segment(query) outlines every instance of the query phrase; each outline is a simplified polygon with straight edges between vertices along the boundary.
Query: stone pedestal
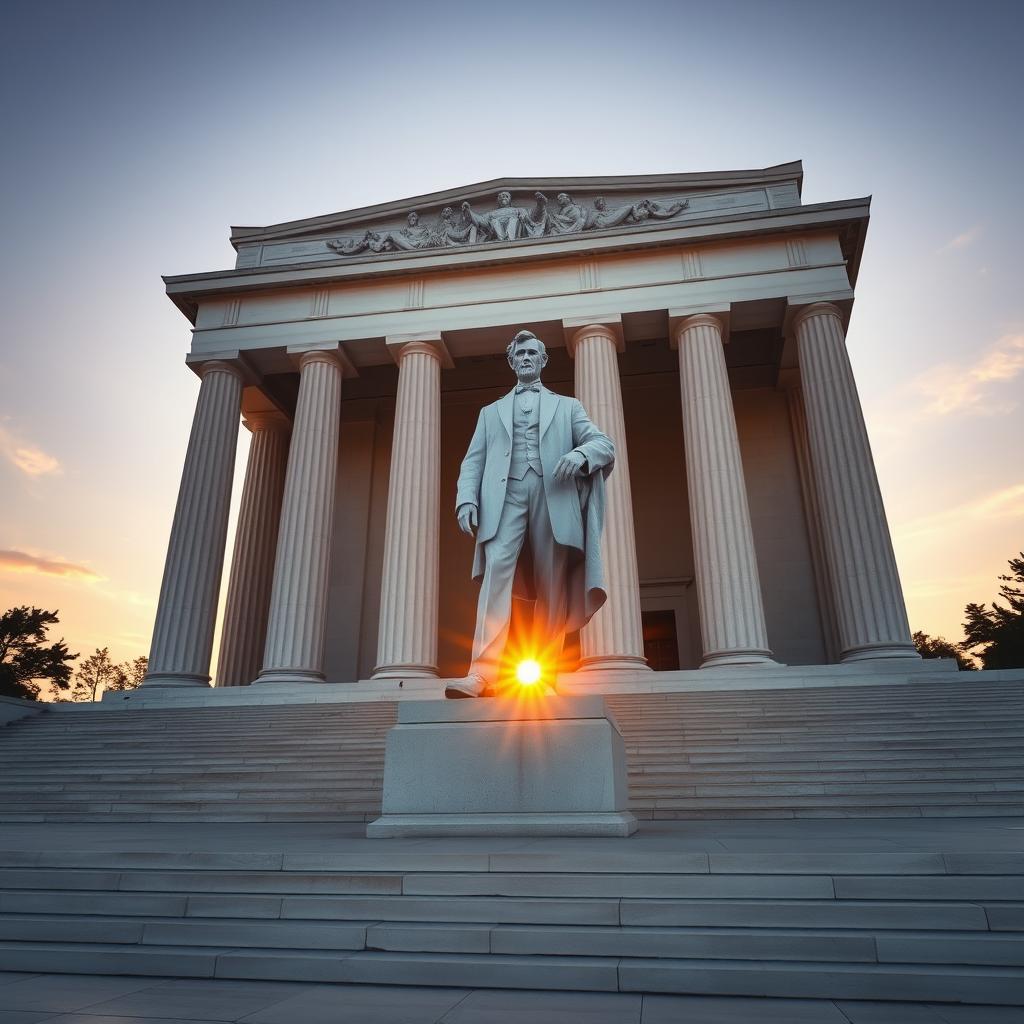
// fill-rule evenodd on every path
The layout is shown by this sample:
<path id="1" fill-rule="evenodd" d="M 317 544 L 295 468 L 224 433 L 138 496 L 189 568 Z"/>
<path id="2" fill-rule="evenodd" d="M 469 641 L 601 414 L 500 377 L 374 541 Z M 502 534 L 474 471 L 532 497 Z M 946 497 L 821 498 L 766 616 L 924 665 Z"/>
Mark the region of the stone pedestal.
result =
<path id="1" fill-rule="evenodd" d="M 483 698 L 474 700 L 406 702 L 400 705 L 398 723 L 387 735 L 382 816 L 367 827 L 368 838 L 499 835 L 627 837 L 637 829 L 636 819 L 629 811 L 625 752 L 622 737 L 601 696 L 545 697 L 530 694 L 521 697 Z"/>

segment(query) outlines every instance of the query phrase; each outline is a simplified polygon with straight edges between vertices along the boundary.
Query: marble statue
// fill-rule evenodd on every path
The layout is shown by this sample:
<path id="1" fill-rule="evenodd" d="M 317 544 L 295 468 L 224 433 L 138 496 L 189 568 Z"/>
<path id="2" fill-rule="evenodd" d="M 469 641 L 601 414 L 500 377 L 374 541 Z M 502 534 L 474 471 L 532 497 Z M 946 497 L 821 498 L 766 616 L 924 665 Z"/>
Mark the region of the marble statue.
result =
<path id="1" fill-rule="evenodd" d="M 528 596 L 534 599 L 532 656 L 546 665 L 557 664 L 565 634 L 581 628 L 605 601 L 600 545 L 604 513 L 604 481 L 614 464 L 614 443 L 591 422 L 579 400 L 552 393 L 539 380 L 548 358 L 544 344 L 530 331 L 519 331 L 507 347 L 507 358 L 519 381 L 511 392 L 482 409 L 457 482 L 456 513 L 461 531 L 476 538 L 472 577 L 481 581 L 470 674 L 446 687 L 447 698 L 477 697 L 494 693 L 499 683 L 499 667 L 508 637 L 513 596 Z"/>
<path id="2" fill-rule="evenodd" d="M 365 252 L 376 253 L 422 250 L 488 242 L 512 241 L 524 238 L 571 234 L 617 226 L 627 223 L 639 224 L 652 218 L 670 219 L 689 206 L 688 201 L 658 201 L 646 198 L 611 209 L 603 196 L 595 197 L 592 210 L 587 210 L 563 191 L 556 196 L 557 208 L 551 208 L 545 193 L 535 192 L 533 209 L 513 204 L 511 191 L 503 190 L 496 197 L 497 206 L 493 210 L 477 212 L 468 201 L 463 202 L 458 213 L 450 206 L 444 207 L 434 224 L 424 224 L 418 211 L 408 212 L 406 226 L 397 229 L 367 230 L 356 238 L 326 240 L 327 247 L 340 255 L 349 256 Z"/>
<path id="3" fill-rule="evenodd" d="M 547 200 L 543 193 L 535 193 L 536 206 L 532 213 L 526 208 L 513 205 L 510 191 L 501 191 L 497 197 L 497 209 L 480 214 L 476 213 L 468 201 L 462 203 L 462 210 L 466 217 L 483 233 L 485 238 L 508 241 L 523 237 L 535 237 L 545 234 L 547 214 Z"/>
<path id="4" fill-rule="evenodd" d="M 585 230 L 587 223 L 587 214 L 585 210 L 573 201 L 569 195 L 563 192 L 558 194 L 556 198 L 559 205 L 558 209 L 550 212 L 549 217 L 552 232 L 558 234 L 579 232 Z"/>

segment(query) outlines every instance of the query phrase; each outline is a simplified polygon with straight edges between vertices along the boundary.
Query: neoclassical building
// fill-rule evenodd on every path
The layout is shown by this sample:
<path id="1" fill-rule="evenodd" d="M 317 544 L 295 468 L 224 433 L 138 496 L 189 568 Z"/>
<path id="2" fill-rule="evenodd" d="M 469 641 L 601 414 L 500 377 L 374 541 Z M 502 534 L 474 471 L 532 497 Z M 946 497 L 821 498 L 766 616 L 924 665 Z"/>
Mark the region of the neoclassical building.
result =
<path id="1" fill-rule="evenodd" d="M 194 327 L 187 365 L 202 379 L 164 569 L 145 691 L 166 687 L 333 684 L 423 692 L 432 679 L 462 675 L 468 665 L 477 594 L 470 577 L 473 546 L 454 521 L 455 479 L 479 410 L 512 387 L 504 350 L 514 332 L 528 327 L 548 345 L 547 386 L 578 398 L 617 447 L 603 542 L 609 601 L 579 637 L 573 680 L 581 687 L 685 677 L 701 667 L 780 675 L 776 666 L 912 666 L 914 651 L 884 510 L 845 339 L 869 215 L 868 198 L 802 205 L 802 166 L 797 162 L 759 170 L 654 176 L 494 181 L 348 212 L 264 227 L 233 228 L 234 269 L 167 278 L 167 293 Z M 216 666 L 211 661 L 239 424 L 252 433 Z"/>

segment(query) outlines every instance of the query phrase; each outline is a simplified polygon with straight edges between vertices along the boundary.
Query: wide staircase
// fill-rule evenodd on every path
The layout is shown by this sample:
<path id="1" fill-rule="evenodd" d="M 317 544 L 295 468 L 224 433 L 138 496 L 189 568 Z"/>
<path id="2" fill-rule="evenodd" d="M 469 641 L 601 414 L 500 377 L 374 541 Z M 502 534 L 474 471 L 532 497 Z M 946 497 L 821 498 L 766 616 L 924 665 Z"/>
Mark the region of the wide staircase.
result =
<path id="1" fill-rule="evenodd" d="M 1008 1004 L 1024 1003 L 1024 853 L 713 853 L 681 851 L 670 843 L 634 854 L 633 841 L 580 841 L 558 852 L 488 852 L 464 843 L 462 852 L 395 840 L 363 841 L 363 852 L 334 852 L 328 840 L 321 853 L 199 852 L 56 852 L 46 849 L 0 851 L 0 965 L 14 971 L 421 985 Z"/>
<path id="2" fill-rule="evenodd" d="M 640 819 L 1024 815 L 1024 686 L 1017 682 L 975 682 L 965 673 L 963 682 L 787 690 L 617 695 L 607 698 L 626 738 L 632 810 Z M 371 821 L 380 811 L 385 734 L 395 720 L 394 703 L 369 703 L 117 710 L 95 705 L 55 709 L 18 721 L 0 732 L 0 821 Z"/>
<path id="3" fill-rule="evenodd" d="M 384 736 L 394 720 L 394 705 L 382 703 L 162 710 L 60 709 L 23 719 L 0 732 L 1 836 L 0 897 L 0 962 L 4 970 L 190 977 L 1024 1005 L 1024 834 L 1010 816 L 1024 814 L 1024 700 L 1019 683 L 971 683 L 730 693 L 622 695 L 609 698 L 627 741 L 633 809 L 641 818 L 914 817 L 918 822 L 761 822 L 763 828 L 783 830 L 756 852 L 732 852 L 706 824 L 652 821 L 631 840 L 499 841 L 364 840 L 360 823 L 379 812 Z M 212 822 L 301 822 L 343 823 L 297 852 L 287 825 L 208 825 Z M 921 817 L 972 818 L 970 841 L 941 842 L 954 822 L 922 822 Z M 923 837 L 919 849 L 879 831 L 898 827 Z M 808 829 L 873 829 L 850 839 Z M 227 848 L 222 837 L 237 827 L 251 832 Z M 717 829 L 754 830 L 758 823 L 720 822 Z M 129 821 L 187 823 L 115 828 Z"/>

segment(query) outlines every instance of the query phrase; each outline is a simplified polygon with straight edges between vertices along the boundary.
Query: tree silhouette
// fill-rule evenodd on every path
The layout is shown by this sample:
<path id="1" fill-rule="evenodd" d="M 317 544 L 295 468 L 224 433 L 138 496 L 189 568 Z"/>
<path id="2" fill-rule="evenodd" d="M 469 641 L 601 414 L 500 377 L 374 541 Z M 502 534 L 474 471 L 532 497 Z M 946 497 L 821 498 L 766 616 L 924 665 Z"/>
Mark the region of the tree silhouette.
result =
<path id="1" fill-rule="evenodd" d="M 965 609 L 966 621 L 964 625 L 965 640 L 960 646 L 963 651 L 976 651 L 985 670 L 1024 667 L 1024 550 L 1018 556 L 1009 560 L 1010 574 L 999 575 L 1002 584 L 999 589 L 1000 596 L 1006 603 L 1006 608 L 994 601 L 990 610 L 985 604 L 969 603 Z"/>
<path id="2" fill-rule="evenodd" d="M 78 654 L 71 654 L 63 640 L 47 645 L 47 627 L 58 624 L 58 612 L 20 605 L 0 615 L 0 695 L 36 700 L 40 691 L 38 680 L 47 680 L 60 690 L 68 689 L 72 668 L 70 662 L 78 658 Z"/>
<path id="3" fill-rule="evenodd" d="M 136 689 L 144 680 L 148 667 L 148 658 L 143 655 L 130 661 L 126 661 L 116 666 L 113 681 L 107 684 L 106 689 L 116 691 L 124 691 Z"/>
<path id="4" fill-rule="evenodd" d="M 913 633 L 912 639 L 919 654 L 926 659 L 944 658 L 955 659 L 960 670 L 975 670 L 977 666 L 969 655 L 960 650 L 960 646 L 949 641 L 942 637 L 932 637 L 920 631 Z"/>
<path id="5" fill-rule="evenodd" d="M 119 667 L 111 661 L 108 647 L 97 650 L 80 664 L 74 678 L 71 700 L 76 702 L 95 701 L 102 691 L 116 681 Z"/>

